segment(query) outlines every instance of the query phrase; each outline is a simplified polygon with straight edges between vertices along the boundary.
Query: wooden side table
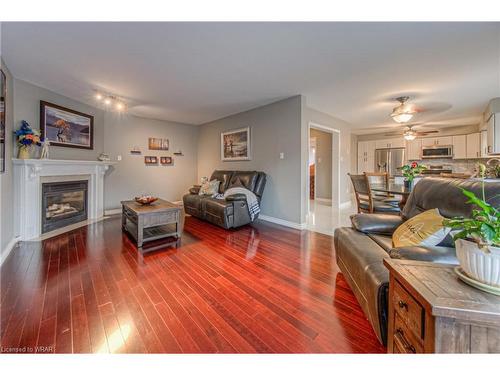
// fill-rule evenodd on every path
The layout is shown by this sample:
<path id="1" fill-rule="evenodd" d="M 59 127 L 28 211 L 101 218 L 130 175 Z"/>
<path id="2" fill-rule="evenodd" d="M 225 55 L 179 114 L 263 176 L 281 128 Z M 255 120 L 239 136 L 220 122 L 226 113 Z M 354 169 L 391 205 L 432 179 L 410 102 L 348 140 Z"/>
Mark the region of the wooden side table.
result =
<path id="1" fill-rule="evenodd" d="M 388 259 L 383 260 L 390 273 L 389 301 L 388 353 L 500 353 L 500 297 L 476 289 L 460 281 L 454 272 L 455 266 L 416 261 Z"/>
<path id="2" fill-rule="evenodd" d="M 155 250 L 173 244 L 179 245 L 182 231 L 183 216 L 183 210 L 181 206 L 172 203 L 158 198 L 158 200 L 150 205 L 142 205 L 134 201 L 122 201 L 122 229 L 132 235 L 136 241 L 138 249 L 143 253 Z M 143 243 L 153 241 L 169 237 L 173 237 L 172 241 L 163 243 L 143 249 Z"/>

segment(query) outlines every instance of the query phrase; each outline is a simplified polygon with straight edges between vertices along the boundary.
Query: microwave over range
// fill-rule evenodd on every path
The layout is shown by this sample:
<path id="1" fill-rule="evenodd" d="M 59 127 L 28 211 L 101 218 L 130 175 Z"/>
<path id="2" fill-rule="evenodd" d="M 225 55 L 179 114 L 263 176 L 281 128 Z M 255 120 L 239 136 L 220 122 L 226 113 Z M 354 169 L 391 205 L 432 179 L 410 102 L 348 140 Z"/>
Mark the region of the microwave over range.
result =
<path id="1" fill-rule="evenodd" d="M 422 149 L 422 159 L 431 159 L 452 158 L 453 156 L 453 147 L 452 145 L 444 146 L 438 145 L 434 145 L 432 146 L 423 146 Z"/>

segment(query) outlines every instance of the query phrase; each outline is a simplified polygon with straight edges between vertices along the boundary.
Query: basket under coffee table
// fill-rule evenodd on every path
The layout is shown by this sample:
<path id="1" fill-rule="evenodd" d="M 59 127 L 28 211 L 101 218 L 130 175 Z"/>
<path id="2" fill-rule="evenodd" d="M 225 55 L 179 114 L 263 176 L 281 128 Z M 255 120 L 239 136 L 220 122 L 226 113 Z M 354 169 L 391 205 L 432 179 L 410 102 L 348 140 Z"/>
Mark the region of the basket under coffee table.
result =
<path id="1" fill-rule="evenodd" d="M 181 236 L 182 227 L 181 223 L 182 217 L 182 207 L 159 198 L 157 201 L 149 205 L 142 205 L 134 201 L 122 201 L 122 230 L 127 232 L 136 240 L 138 249 L 143 253 L 159 249 L 172 244 L 179 245 Z M 163 241 L 159 244 L 143 248 L 144 243 L 172 237 L 172 241 Z"/>

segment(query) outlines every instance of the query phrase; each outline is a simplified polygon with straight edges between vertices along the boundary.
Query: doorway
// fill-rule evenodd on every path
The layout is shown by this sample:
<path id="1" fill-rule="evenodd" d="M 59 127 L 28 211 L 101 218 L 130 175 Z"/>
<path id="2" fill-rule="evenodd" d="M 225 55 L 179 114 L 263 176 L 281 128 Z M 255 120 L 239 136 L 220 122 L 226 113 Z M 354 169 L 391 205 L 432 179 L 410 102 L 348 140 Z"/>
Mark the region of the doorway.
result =
<path id="1" fill-rule="evenodd" d="M 340 218 L 340 213 L 339 209 L 340 203 L 340 132 L 336 129 L 310 122 L 308 128 L 308 151 L 306 187 L 306 202 L 307 212 L 306 225 L 307 229 L 324 233 L 332 234 L 335 227 L 339 226 Z"/>

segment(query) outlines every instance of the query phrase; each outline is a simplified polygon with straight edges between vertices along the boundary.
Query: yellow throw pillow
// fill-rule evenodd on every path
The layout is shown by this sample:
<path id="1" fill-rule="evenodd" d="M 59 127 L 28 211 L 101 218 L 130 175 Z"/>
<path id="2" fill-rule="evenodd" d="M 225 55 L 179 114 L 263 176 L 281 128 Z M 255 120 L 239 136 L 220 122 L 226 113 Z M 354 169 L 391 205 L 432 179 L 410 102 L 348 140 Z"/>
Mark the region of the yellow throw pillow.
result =
<path id="1" fill-rule="evenodd" d="M 435 209 L 431 209 L 417 215 L 401 224 L 394 232 L 392 238 L 394 248 L 395 247 L 414 246 L 418 245 L 425 246 L 434 246 L 442 242 L 451 229 L 443 227 L 443 219 L 445 218 L 440 215 L 439 211 L 436 207 Z"/>

